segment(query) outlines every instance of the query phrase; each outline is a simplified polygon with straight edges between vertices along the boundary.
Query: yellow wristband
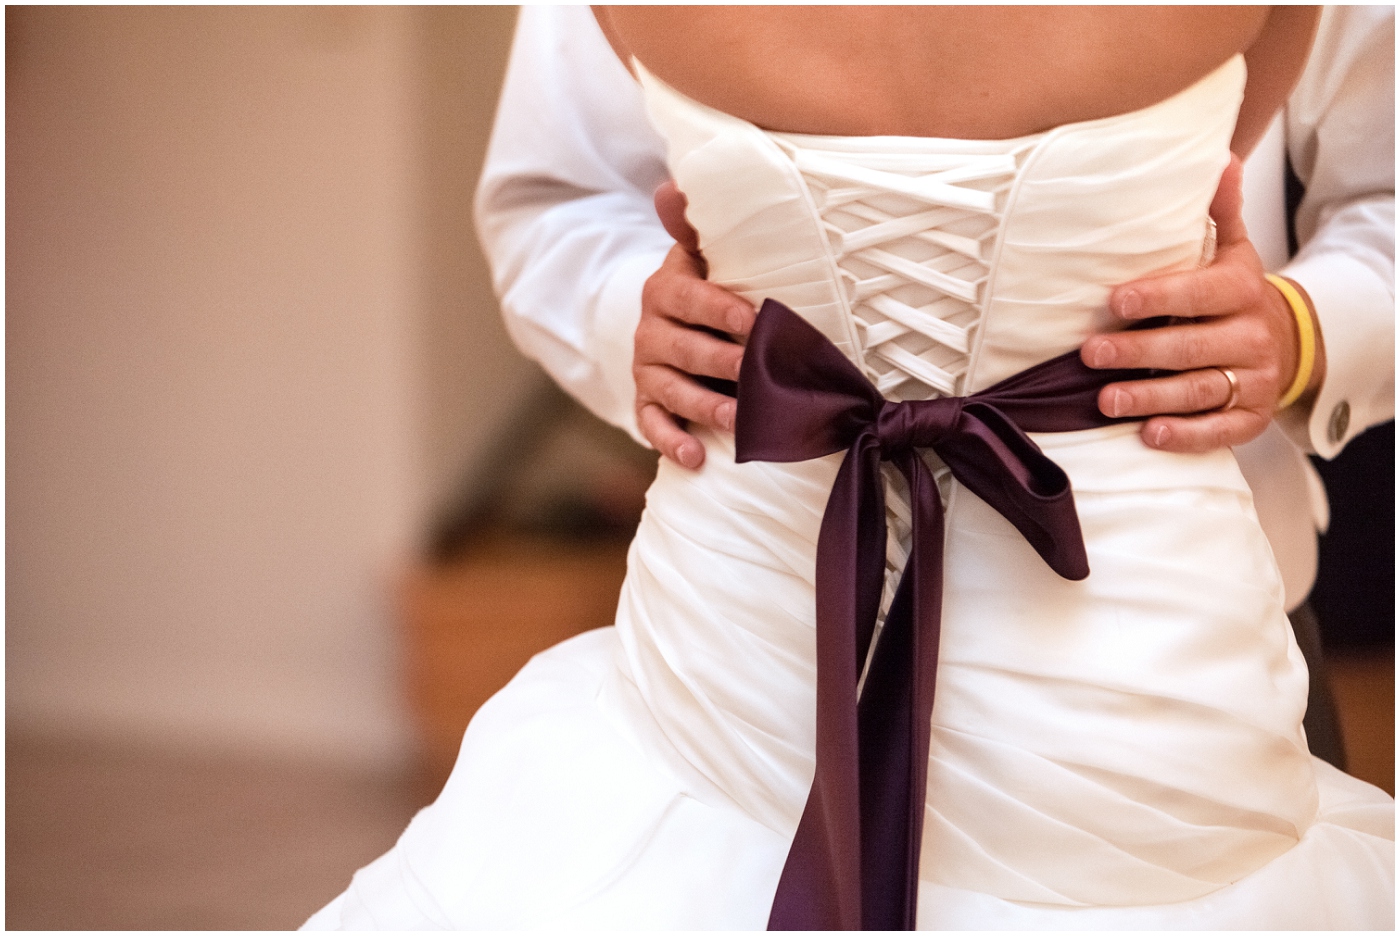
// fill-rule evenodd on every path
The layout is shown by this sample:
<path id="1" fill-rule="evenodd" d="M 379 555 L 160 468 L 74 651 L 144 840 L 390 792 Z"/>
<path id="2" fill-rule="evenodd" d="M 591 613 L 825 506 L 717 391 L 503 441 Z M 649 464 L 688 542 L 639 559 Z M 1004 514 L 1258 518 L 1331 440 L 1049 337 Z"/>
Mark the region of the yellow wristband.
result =
<path id="1" fill-rule="evenodd" d="M 1281 293 L 1289 305 L 1296 319 L 1299 338 L 1299 358 L 1297 371 L 1292 382 L 1276 405 L 1277 410 L 1284 410 L 1297 401 L 1307 387 L 1315 365 L 1316 355 L 1316 339 L 1311 313 L 1305 300 L 1295 287 L 1285 279 L 1273 274 L 1265 274 L 1265 279 Z"/>

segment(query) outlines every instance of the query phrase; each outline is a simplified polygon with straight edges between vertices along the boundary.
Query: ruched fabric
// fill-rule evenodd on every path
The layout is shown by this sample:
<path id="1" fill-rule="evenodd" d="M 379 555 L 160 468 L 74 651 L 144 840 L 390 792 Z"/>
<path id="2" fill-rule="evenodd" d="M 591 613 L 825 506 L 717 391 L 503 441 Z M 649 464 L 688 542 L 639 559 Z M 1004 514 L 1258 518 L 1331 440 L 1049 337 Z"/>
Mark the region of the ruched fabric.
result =
<path id="1" fill-rule="evenodd" d="M 1308 677 L 1282 608 L 1283 586 L 1232 453 L 1187 455 L 1148 450 L 1131 424 L 1030 436 L 1070 480 L 1090 574 L 1075 582 L 1053 573 L 1013 526 L 924 452 L 945 507 L 941 645 L 929 735 L 916 921 L 921 928 L 1058 929 L 1393 928 L 1394 806 L 1389 796 L 1309 757 L 1301 727 Z M 632 550 L 615 624 L 541 653 L 473 719 L 450 783 L 385 856 L 358 873 L 347 892 L 310 921 L 312 928 L 763 928 L 815 774 L 817 548 L 821 519 L 845 453 L 792 463 L 736 462 L 733 435 L 701 431 L 708 459 L 696 473 L 662 461 Z M 1157 270 L 1195 266 L 1242 94 L 1244 67 L 1237 57 L 1185 91 L 1143 110 L 1005 142 L 774 134 L 685 98 L 639 69 L 646 98 L 715 281 L 755 303 L 778 300 L 823 334 L 888 400 L 970 396 L 1115 326 L 1106 308 L 1111 287 Z M 876 621 L 880 628 L 911 550 L 909 493 L 900 473 L 883 469 L 887 568 Z"/>
<path id="2" fill-rule="evenodd" d="M 887 400 L 824 336 L 779 302 L 765 300 L 748 339 L 738 384 L 735 461 L 798 462 L 846 451 L 824 511 L 816 555 L 817 711 L 815 778 L 775 896 L 769 929 L 914 929 L 931 711 L 935 689 L 942 600 L 943 507 L 920 450 L 930 450 L 945 461 L 953 477 L 1008 520 L 1056 574 L 1077 581 L 1090 574 L 1068 478 L 1028 437 L 1025 430 L 1063 431 L 1111 424 L 1097 406 L 1097 392 L 1110 382 L 1145 377 L 1143 372 L 1090 370 L 1072 353 L 1053 359 L 971 396 L 897 402 Z M 909 490 L 911 551 L 877 643 L 874 639 L 886 556 L 882 461 L 896 467 Z"/>

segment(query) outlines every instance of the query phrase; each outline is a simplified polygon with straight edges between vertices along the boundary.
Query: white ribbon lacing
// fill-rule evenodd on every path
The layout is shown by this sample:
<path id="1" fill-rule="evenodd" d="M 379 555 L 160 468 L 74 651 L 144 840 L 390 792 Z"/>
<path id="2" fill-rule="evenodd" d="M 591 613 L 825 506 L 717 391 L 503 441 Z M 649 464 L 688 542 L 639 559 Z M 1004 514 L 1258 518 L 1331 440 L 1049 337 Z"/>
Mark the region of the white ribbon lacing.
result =
<path id="1" fill-rule="evenodd" d="M 976 332 L 985 311 L 985 288 L 991 271 L 990 257 L 1001 225 L 1006 197 L 1031 142 L 1004 153 L 878 153 L 824 149 L 807 145 L 791 135 L 780 139 L 808 186 L 845 287 L 848 305 L 856 324 L 867 375 L 886 398 L 906 400 L 962 395 Z M 887 576 L 879 621 L 881 625 L 908 556 L 912 517 L 902 476 L 887 472 Z M 928 460 L 946 502 L 952 484 L 947 467 L 935 458 Z"/>

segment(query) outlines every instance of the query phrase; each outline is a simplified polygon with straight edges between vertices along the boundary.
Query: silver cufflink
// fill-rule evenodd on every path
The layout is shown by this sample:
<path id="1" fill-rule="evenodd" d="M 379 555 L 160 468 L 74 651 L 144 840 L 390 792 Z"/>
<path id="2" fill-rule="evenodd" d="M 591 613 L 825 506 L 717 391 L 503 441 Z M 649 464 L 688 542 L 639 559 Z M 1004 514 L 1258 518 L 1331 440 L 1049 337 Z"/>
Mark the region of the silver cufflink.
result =
<path id="1" fill-rule="evenodd" d="M 1347 401 L 1340 401 L 1331 412 L 1328 429 L 1329 439 L 1334 443 L 1340 443 L 1345 437 L 1349 426 L 1350 408 Z"/>

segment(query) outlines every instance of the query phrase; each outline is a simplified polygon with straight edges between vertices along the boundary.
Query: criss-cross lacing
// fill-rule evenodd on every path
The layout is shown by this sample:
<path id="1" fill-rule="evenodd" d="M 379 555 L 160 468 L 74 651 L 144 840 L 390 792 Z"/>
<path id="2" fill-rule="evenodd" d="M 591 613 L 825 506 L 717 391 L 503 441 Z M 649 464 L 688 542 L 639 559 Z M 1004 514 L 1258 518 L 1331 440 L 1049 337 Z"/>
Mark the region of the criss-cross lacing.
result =
<path id="1" fill-rule="evenodd" d="M 895 401 L 965 395 L 964 385 L 978 326 L 985 311 L 985 286 L 1007 192 L 1031 143 L 1003 153 L 897 154 L 823 149 L 810 137 L 774 134 L 806 181 L 842 279 L 868 377 L 883 396 Z M 908 559 L 911 511 L 896 471 L 887 472 L 888 541 L 886 586 L 880 618 L 882 622 L 900 573 Z M 929 458 L 937 484 L 946 500 L 951 480 L 947 468 Z"/>
<path id="2" fill-rule="evenodd" d="M 866 366 L 876 387 L 890 399 L 917 399 L 961 394 L 975 329 L 983 313 L 982 287 L 988 277 L 990 245 L 999 229 L 1001 196 L 1015 177 L 1019 154 L 880 154 L 823 150 L 798 145 L 788 138 L 789 153 L 811 192 L 846 289 L 846 297 L 858 329 Z"/>

